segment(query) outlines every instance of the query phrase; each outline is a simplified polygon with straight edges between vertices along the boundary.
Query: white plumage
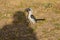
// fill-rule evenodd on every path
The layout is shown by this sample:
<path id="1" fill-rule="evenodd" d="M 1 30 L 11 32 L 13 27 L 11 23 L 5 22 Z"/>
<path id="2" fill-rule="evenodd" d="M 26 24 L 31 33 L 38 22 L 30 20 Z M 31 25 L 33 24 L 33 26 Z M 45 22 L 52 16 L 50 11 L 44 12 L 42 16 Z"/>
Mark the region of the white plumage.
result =
<path id="1" fill-rule="evenodd" d="M 28 13 L 28 17 L 29 21 L 33 23 L 33 24 L 37 22 L 38 21 L 42 20 L 42 21 L 46 19 L 36 19 L 32 13 L 33 10 L 31 8 L 27 8 L 26 10 Z"/>
<path id="2" fill-rule="evenodd" d="M 26 9 L 28 13 L 28 17 L 29 21 L 33 23 L 33 24 L 36 23 L 36 19 L 35 18 L 33 14 L 32 16 L 32 9 L 30 8 L 28 8 Z"/>

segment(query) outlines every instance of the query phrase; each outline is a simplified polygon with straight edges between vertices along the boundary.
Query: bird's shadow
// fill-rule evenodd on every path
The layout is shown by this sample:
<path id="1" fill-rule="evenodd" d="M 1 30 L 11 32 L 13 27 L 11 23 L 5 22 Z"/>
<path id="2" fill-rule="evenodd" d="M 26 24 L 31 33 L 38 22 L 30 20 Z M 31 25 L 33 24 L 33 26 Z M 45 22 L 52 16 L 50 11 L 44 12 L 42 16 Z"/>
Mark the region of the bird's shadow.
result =
<path id="1" fill-rule="evenodd" d="M 5 25 L 0 31 L 0 40 L 37 40 L 36 35 L 34 32 L 34 30 L 30 27 L 29 26 L 29 22 L 28 24 L 27 19 L 24 12 L 20 11 L 19 11 L 15 12 L 15 13 L 13 17 L 13 21 L 12 24 Z"/>

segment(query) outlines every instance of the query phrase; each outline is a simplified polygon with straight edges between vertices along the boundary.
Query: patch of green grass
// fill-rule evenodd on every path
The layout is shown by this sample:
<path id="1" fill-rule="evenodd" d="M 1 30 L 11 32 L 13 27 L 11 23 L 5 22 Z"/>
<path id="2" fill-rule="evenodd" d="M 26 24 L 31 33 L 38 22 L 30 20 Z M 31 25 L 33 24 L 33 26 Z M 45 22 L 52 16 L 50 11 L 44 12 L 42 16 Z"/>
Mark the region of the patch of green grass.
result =
<path id="1" fill-rule="evenodd" d="M 7 14 L 0 14 L 0 21 L 1 19 L 10 18 L 8 16 L 10 15 Z"/>
<path id="2" fill-rule="evenodd" d="M 60 24 L 58 23 L 53 24 L 55 25 L 55 29 L 60 30 Z"/>
<path id="3" fill-rule="evenodd" d="M 0 14 L 0 18 L 2 16 L 1 12 Z"/>
<path id="4" fill-rule="evenodd" d="M 52 10 L 57 14 L 57 13 L 60 14 L 60 9 L 59 9 L 56 8 Z"/>
<path id="5" fill-rule="evenodd" d="M 59 40 L 60 40 L 60 38 L 58 39 Z"/>
<path id="6" fill-rule="evenodd" d="M 52 7 L 52 3 L 43 3 L 42 5 L 46 8 L 51 8 Z"/>
<path id="7" fill-rule="evenodd" d="M 44 29 L 41 31 L 45 34 L 47 34 L 49 32 L 45 29 Z"/>

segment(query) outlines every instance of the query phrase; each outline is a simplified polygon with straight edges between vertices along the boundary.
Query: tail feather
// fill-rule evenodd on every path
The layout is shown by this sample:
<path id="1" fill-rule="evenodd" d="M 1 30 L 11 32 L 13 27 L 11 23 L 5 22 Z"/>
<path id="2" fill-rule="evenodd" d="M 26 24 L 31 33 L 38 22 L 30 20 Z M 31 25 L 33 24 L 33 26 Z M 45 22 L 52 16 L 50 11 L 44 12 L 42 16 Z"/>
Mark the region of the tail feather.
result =
<path id="1" fill-rule="evenodd" d="M 36 23 L 38 21 L 44 21 L 46 19 L 36 19 Z"/>

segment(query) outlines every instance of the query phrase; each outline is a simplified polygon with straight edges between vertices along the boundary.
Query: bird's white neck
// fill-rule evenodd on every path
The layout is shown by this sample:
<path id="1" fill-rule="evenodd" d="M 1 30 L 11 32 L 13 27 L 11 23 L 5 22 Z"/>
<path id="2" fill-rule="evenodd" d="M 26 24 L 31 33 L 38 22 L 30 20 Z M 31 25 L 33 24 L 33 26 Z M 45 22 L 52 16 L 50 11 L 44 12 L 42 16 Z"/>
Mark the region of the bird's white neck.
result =
<path id="1" fill-rule="evenodd" d="M 32 15 L 32 11 L 27 12 L 29 13 L 28 16 L 31 16 Z"/>

